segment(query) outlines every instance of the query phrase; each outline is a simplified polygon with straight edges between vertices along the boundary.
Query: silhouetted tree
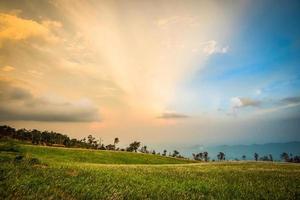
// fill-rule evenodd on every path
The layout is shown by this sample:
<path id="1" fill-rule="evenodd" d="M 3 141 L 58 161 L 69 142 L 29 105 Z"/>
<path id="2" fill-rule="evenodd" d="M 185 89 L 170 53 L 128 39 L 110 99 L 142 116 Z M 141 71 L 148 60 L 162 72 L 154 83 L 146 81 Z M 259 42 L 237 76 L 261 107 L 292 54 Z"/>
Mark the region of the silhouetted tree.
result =
<path id="1" fill-rule="evenodd" d="M 38 144 L 52 146 L 52 145 L 70 147 L 92 148 L 96 148 L 97 146 L 97 142 L 90 134 L 88 142 L 87 143 L 86 138 L 82 139 L 83 140 L 71 139 L 66 135 L 59 133 L 46 131 L 32 130 L 21 129 L 17 130 L 8 126 L 0 126 L 0 137 L 7 137 L 11 138 L 25 141 L 29 141 L 33 144 Z"/>
<path id="2" fill-rule="evenodd" d="M 115 150 L 115 145 L 111 144 L 110 144 L 105 147 L 107 151 L 108 150 Z"/>
<path id="3" fill-rule="evenodd" d="M 147 149 L 147 146 L 142 146 L 144 147 L 141 147 L 140 151 L 143 153 L 149 153 Z"/>
<path id="4" fill-rule="evenodd" d="M 219 152 L 219 154 L 217 156 L 219 161 L 225 160 L 225 153 L 221 152 Z"/>
<path id="5" fill-rule="evenodd" d="M 174 150 L 172 156 L 173 157 L 177 157 L 179 154 L 180 153 L 176 150 Z"/>
<path id="6" fill-rule="evenodd" d="M 137 152 L 137 150 L 140 146 L 140 142 L 135 141 L 129 145 L 129 148 L 128 146 L 126 150 L 130 152 L 134 152 L 133 151 Z"/>
<path id="7" fill-rule="evenodd" d="M 105 146 L 103 145 L 105 144 L 101 144 L 98 148 L 101 150 L 106 150 Z"/>
<path id="8" fill-rule="evenodd" d="M 206 163 L 209 159 L 208 154 L 208 152 L 201 152 L 197 154 L 192 154 L 194 159 L 195 160 L 202 161 L 206 161 Z"/>
<path id="9" fill-rule="evenodd" d="M 280 155 L 280 156 L 282 160 L 286 161 L 284 162 L 289 162 L 290 159 L 288 153 L 284 152 Z"/>
<path id="10" fill-rule="evenodd" d="M 32 136 L 32 144 L 39 144 L 41 140 L 41 132 L 35 129 L 32 131 L 31 130 Z M 59 144 L 61 144 L 61 143 L 59 140 Z"/>
<path id="11" fill-rule="evenodd" d="M 269 157 L 266 155 L 261 157 L 260 156 L 259 160 L 264 161 L 269 161 Z"/>
<path id="12" fill-rule="evenodd" d="M 201 152 L 197 154 L 192 154 L 194 159 L 195 160 L 202 161 L 203 159 L 203 153 Z"/>
<path id="13" fill-rule="evenodd" d="M 203 156 L 206 163 L 207 162 L 209 161 L 208 152 L 203 152 Z M 225 153 L 224 155 L 224 160 L 225 158 Z"/>
<path id="14" fill-rule="evenodd" d="M 91 146 L 93 146 L 95 138 L 91 135 L 88 135 L 88 144 Z"/>
<path id="15" fill-rule="evenodd" d="M 300 156 L 294 156 L 293 162 L 298 163 L 300 163 Z"/>
<path id="16" fill-rule="evenodd" d="M 164 150 L 162 156 L 166 156 L 167 154 L 167 150 Z"/>
<path id="17" fill-rule="evenodd" d="M 258 161 L 259 156 L 258 153 L 254 153 L 254 157 L 255 161 Z"/>
<path id="18" fill-rule="evenodd" d="M 294 154 L 290 153 L 290 157 L 289 162 L 293 162 L 293 155 Z"/>
<path id="19" fill-rule="evenodd" d="M 272 154 L 269 154 L 269 161 L 273 161 L 273 157 Z"/>
<path id="20" fill-rule="evenodd" d="M 117 136 L 114 140 L 114 144 L 115 148 L 117 143 L 118 144 L 120 142 L 118 137 Z"/>

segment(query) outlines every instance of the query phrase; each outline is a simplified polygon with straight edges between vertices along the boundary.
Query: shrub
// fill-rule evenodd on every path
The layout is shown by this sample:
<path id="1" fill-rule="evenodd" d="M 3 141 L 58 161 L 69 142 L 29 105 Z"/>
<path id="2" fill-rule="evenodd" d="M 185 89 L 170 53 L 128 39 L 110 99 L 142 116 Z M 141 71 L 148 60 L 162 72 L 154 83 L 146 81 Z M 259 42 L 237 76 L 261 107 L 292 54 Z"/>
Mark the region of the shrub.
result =
<path id="1" fill-rule="evenodd" d="M 15 162 L 19 162 L 23 161 L 24 156 L 20 155 L 17 155 L 14 160 Z"/>

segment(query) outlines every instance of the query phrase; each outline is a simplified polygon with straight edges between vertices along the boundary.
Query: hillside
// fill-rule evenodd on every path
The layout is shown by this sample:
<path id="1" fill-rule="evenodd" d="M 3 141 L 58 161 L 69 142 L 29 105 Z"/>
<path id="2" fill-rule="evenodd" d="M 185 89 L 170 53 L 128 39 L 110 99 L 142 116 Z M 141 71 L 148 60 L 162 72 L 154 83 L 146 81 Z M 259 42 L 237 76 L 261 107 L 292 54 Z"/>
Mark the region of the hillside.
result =
<path id="1" fill-rule="evenodd" d="M 73 164 L 77 163 L 104 164 L 182 164 L 196 162 L 191 160 L 181 159 L 156 155 L 130 152 L 113 151 L 101 150 L 95 150 L 75 148 L 51 147 L 44 146 L 30 145 L 20 143 L 18 144 L 14 144 L 17 154 L 21 154 L 28 155 L 31 157 L 40 159 L 43 162 L 51 164 L 52 163 L 64 163 Z M 13 146 L 7 142 L 0 142 L 0 150 L 7 148 L 8 144 L 9 145 Z"/>

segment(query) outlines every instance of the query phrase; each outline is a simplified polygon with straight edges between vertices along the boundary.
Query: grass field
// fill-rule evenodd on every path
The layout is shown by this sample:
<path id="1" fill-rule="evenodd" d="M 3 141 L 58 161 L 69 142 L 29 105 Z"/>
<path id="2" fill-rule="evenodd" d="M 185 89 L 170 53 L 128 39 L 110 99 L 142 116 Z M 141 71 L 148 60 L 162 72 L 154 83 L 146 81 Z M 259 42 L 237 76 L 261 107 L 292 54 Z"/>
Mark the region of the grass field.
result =
<path id="1" fill-rule="evenodd" d="M 252 162 L 192 163 L 192 161 L 169 158 L 160 156 L 121 152 L 98 151 L 79 149 L 73 149 L 33 146 L 20 144 L 16 146 L 1 142 L 0 147 L 0 198 L 5 199 L 300 199 L 300 165 L 294 164 Z M 14 161 L 16 155 L 25 155 L 21 161 Z M 38 158 L 39 162 L 31 158 Z"/>

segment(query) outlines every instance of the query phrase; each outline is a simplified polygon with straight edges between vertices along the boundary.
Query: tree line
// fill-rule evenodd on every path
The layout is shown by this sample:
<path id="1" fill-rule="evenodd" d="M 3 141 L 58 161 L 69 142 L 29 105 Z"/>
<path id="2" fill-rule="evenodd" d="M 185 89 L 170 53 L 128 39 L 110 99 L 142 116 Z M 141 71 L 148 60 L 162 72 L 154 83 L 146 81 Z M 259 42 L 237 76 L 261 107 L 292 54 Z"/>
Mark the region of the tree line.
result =
<path id="1" fill-rule="evenodd" d="M 155 150 L 149 151 L 146 145 L 140 148 L 142 142 L 135 141 L 129 144 L 129 146 L 125 148 L 120 148 L 116 146 L 120 141 L 118 137 L 114 138 L 113 144 L 109 144 L 105 145 L 100 138 L 98 141 L 94 136 L 90 135 L 79 140 L 75 138 L 70 138 L 65 134 L 55 132 L 51 131 L 40 131 L 35 129 L 31 130 L 25 129 L 26 128 L 20 129 L 16 129 L 6 125 L 2 125 L 4 126 L 0 126 L 0 138 L 10 138 L 23 141 L 29 142 L 35 145 L 57 146 L 62 147 L 83 148 L 99 150 L 111 150 L 120 151 L 137 152 L 167 156 L 167 150 L 164 150 L 162 154 L 158 153 L 157 154 Z M 181 158 L 185 158 L 176 150 L 172 151 L 174 152 L 169 152 L 169 156 L 174 157 Z"/>
<path id="2" fill-rule="evenodd" d="M 129 144 L 129 146 L 125 148 L 120 148 L 116 145 L 121 141 L 117 137 L 113 139 L 113 144 L 109 144 L 105 145 L 100 138 L 98 141 L 94 136 L 90 135 L 79 140 L 74 138 L 70 138 L 65 134 L 55 132 L 51 131 L 40 131 L 35 129 L 31 130 L 24 129 L 16 129 L 6 125 L 2 125 L 4 126 L 0 126 L 0 138 L 5 138 L 5 137 L 29 142 L 36 145 L 58 146 L 62 147 L 85 148 L 90 149 L 123 151 L 134 152 L 139 152 L 143 153 L 174 157 L 179 158 L 184 158 L 179 151 L 175 150 L 171 152 L 167 155 L 168 151 L 164 149 L 162 153 L 153 150 L 149 150 L 147 146 L 141 146 L 141 142 L 135 141 Z M 280 156 L 281 159 L 286 162 L 291 162 L 300 163 L 300 156 L 294 156 L 285 152 L 283 152 Z M 205 151 L 206 152 L 193 153 L 192 155 L 194 160 L 206 162 L 210 161 L 209 153 Z M 273 161 L 273 157 L 272 154 L 266 155 L 260 157 L 258 153 L 254 153 L 253 158 L 256 161 Z M 219 152 L 217 155 L 217 161 L 225 161 L 226 156 L 224 152 Z M 246 160 L 246 155 L 242 155 L 242 160 Z M 235 160 L 241 160 L 236 158 Z M 211 161 L 215 161 L 213 158 Z"/>
<path id="3" fill-rule="evenodd" d="M 280 156 L 281 160 L 287 162 L 289 162 L 300 163 L 300 156 L 294 156 L 285 152 L 283 152 Z M 210 161 L 210 157 L 208 156 L 208 152 L 204 151 L 206 152 L 194 153 L 192 155 L 194 160 L 203 161 L 207 162 Z M 269 161 L 273 162 L 274 160 L 272 154 L 264 155 L 260 157 L 258 153 L 255 152 L 253 156 L 253 159 L 256 161 Z M 218 162 L 219 161 L 225 161 L 225 153 L 223 152 L 219 152 L 217 155 Z M 242 155 L 242 160 L 246 160 L 246 155 Z M 240 161 L 241 160 L 237 158 L 233 159 L 236 161 Z M 212 159 L 212 161 L 215 161 L 215 159 Z"/>

